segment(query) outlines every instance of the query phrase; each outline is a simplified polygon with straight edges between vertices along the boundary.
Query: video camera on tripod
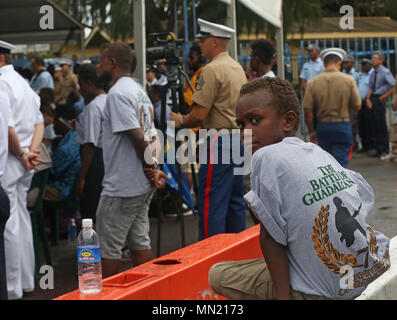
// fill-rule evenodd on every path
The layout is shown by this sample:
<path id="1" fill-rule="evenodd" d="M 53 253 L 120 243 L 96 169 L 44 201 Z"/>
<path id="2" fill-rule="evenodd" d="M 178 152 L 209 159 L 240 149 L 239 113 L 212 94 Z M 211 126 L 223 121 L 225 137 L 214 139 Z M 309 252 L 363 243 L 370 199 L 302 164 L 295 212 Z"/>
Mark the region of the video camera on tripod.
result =
<path id="1" fill-rule="evenodd" d="M 186 114 L 187 110 L 184 98 L 184 85 L 182 80 L 182 76 L 185 78 L 186 82 L 194 92 L 188 76 L 183 70 L 184 62 L 184 51 L 185 41 L 180 39 L 176 39 L 175 35 L 169 31 L 164 33 L 153 33 L 148 36 L 148 43 L 152 46 L 147 49 L 146 55 L 147 63 L 160 74 L 166 75 L 167 83 L 161 87 L 161 112 L 159 122 L 160 129 L 163 133 L 164 141 L 167 141 L 167 130 L 166 109 L 170 103 L 172 107 L 172 111 L 176 113 Z M 183 214 L 181 210 L 182 206 L 182 171 L 179 164 L 176 162 L 178 191 L 177 194 L 177 215 L 181 222 L 182 247 L 185 247 L 185 238 Z M 162 213 L 161 204 L 161 199 L 164 191 L 159 191 L 156 198 L 158 217 L 159 217 L 158 238 L 158 249 L 160 246 Z M 160 70 L 156 64 L 158 60 L 164 60 L 166 71 Z M 195 193 L 197 194 L 197 182 L 193 174 L 193 181 Z M 180 142 L 176 141 L 175 150 L 179 148 Z M 194 166 L 192 165 L 192 172 L 194 172 Z"/>
<path id="2" fill-rule="evenodd" d="M 162 131 L 166 130 L 165 108 L 167 105 L 167 93 L 168 95 L 168 101 L 172 106 L 172 112 L 186 114 L 187 112 L 184 100 L 184 88 L 182 80 L 182 75 L 185 79 L 187 84 L 192 88 L 189 78 L 183 69 L 184 63 L 184 49 L 185 41 L 181 39 L 176 39 L 176 36 L 171 32 L 165 32 L 163 33 L 153 33 L 148 35 L 148 43 L 153 46 L 148 48 L 146 53 L 147 57 L 147 64 L 151 66 L 157 73 L 166 76 L 167 80 L 167 84 L 163 89 L 162 108 L 161 112 L 160 127 Z M 166 67 L 166 71 L 160 70 L 156 64 L 158 60 L 164 60 Z"/>
<path id="3" fill-rule="evenodd" d="M 155 65 L 156 61 L 161 59 L 165 59 L 167 65 L 176 65 L 183 66 L 183 46 L 185 42 L 181 39 L 177 39 L 173 33 L 169 32 L 163 33 L 153 33 L 148 35 L 148 41 L 153 43 L 156 46 L 147 48 L 147 63 L 150 65 Z"/>

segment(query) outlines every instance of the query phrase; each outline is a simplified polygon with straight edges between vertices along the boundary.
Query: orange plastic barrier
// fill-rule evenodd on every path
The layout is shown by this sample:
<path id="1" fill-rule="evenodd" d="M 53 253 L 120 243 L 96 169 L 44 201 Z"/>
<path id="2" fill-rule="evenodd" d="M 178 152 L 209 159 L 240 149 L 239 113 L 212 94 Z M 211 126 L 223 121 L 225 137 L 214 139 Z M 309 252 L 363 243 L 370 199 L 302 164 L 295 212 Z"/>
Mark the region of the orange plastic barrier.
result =
<path id="1" fill-rule="evenodd" d="M 224 297 L 216 295 L 210 288 L 208 281 L 208 273 L 211 266 L 219 261 L 253 259 L 262 256 L 259 241 L 259 224 L 238 234 L 219 234 L 176 251 L 103 280 L 103 288 L 100 293 L 88 295 L 82 294 L 77 290 L 56 298 L 56 300 L 182 300 L 186 299 L 195 300 L 225 299 Z"/>

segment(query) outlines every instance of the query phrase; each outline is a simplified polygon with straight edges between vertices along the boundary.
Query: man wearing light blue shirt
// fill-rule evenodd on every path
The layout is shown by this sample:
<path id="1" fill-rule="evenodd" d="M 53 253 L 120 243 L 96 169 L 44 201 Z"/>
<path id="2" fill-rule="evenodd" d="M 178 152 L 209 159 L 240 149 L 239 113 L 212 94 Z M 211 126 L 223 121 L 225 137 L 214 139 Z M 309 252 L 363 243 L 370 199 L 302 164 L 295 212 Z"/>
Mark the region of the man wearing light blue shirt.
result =
<path id="1" fill-rule="evenodd" d="M 362 102 L 362 107 L 358 114 L 358 122 L 359 134 L 361 141 L 362 146 L 358 153 L 362 153 L 367 152 L 372 149 L 373 151 L 375 148 L 375 134 L 371 128 L 371 117 L 373 117 L 373 111 L 368 108 L 366 102 L 366 97 L 370 88 L 369 83 L 370 77 L 374 70 L 372 66 L 372 61 L 368 59 L 364 58 L 361 61 L 362 71 L 359 75 L 358 80 L 358 87 L 360 95 Z"/>
<path id="2" fill-rule="evenodd" d="M 342 72 L 343 72 L 351 76 L 355 79 L 357 85 L 358 85 L 359 75 L 359 73 L 355 71 L 354 64 L 355 66 L 355 59 L 353 56 L 349 55 L 347 55 L 342 65 Z"/>
<path id="3" fill-rule="evenodd" d="M 371 153 L 370 156 L 379 156 L 381 160 L 387 160 L 389 156 L 389 135 L 386 121 L 385 106 L 388 97 L 392 94 L 395 82 L 395 80 L 389 69 L 385 68 L 383 64 L 385 57 L 382 52 L 378 51 L 373 54 L 372 60 L 374 71 L 370 77 L 370 88 L 367 97 L 367 104 L 368 108 L 373 110 L 374 116 L 372 119 L 372 123 L 375 131 L 376 153 Z"/>
<path id="4" fill-rule="evenodd" d="M 31 80 L 30 84 L 32 89 L 37 93 L 39 93 L 42 88 L 50 88 L 54 89 L 54 83 L 53 79 L 51 75 L 48 71 L 45 70 L 44 61 L 41 57 L 36 57 L 31 58 L 31 68 L 34 74 L 34 75 Z"/>
<path id="5" fill-rule="evenodd" d="M 314 78 L 318 75 L 323 72 L 325 68 L 322 60 L 319 56 L 320 50 L 319 46 L 315 44 L 310 44 L 307 49 L 310 57 L 309 61 L 304 64 L 301 71 L 300 76 L 301 85 L 303 96 L 305 95 L 307 85 L 308 81 Z M 313 125 L 315 129 L 317 126 L 317 118 L 316 106 L 313 107 Z"/>
<path id="6" fill-rule="evenodd" d="M 310 58 L 308 62 L 304 63 L 300 74 L 301 84 L 302 89 L 304 94 L 307 84 L 307 82 L 315 77 L 319 74 L 324 70 L 324 67 L 323 62 L 319 56 L 320 50 L 320 48 L 315 44 L 310 44 L 308 47 L 308 51 Z"/>

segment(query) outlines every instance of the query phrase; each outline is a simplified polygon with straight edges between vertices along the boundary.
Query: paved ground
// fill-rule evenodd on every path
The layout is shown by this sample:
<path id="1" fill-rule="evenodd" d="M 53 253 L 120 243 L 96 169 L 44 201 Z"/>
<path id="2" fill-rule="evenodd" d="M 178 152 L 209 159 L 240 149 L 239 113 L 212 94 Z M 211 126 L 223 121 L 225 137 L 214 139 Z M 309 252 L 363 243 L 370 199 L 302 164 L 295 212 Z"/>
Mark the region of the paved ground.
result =
<path id="1" fill-rule="evenodd" d="M 368 225 L 390 237 L 397 236 L 397 163 L 383 162 L 377 159 L 369 158 L 363 155 L 354 155 L 349 168 L 358 172 L 367 180 L 374 190 L 376 200 L 374 209 L 367 219 Z M 51 247 L 54 270 L 54 284 L 55 288 L 52 290 L 41 290 L 39 287 L 39 280 L 37 280 L 37 288 L 34 292 L 22 298 L 28 300 L 43 300 L 52 299 L 58 296 L 78 288 L 77 277 L 76 248 L 64 240 L 56 247 Z M 181 248 L 181 241 L 180 224 L 178 220 L 174 218 L 167 218 L 163 224 L 161 242 L 161 255 L 168 253 Z M 186 245 L 194 243 L 197 239 L 197 229 L 198 219 L 196 215 L 185 217 L 185 225 Z M 154 256 L 156 256 L 157 250 L 157 219 L 151 219 L 151 237 Z M 122 270 L 130 269 L 132 265 L 128 260 L 122 263 Z M 253 222 L 250 216 L 247 214 L 247 227 L 253 226 Z"/>

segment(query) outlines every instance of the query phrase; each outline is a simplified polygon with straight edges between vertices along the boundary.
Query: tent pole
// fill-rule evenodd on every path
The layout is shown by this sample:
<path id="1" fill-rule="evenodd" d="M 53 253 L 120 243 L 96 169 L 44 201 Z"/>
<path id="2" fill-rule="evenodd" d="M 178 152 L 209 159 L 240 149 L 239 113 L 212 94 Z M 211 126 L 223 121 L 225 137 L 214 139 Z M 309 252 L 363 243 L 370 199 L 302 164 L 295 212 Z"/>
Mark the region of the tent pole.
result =
<path id="1" fill-rule="evenodd" d="M 237 45 L 237 32 L 236 11 L 236 0 L 231 0 L 229 5 L 227 5 L 227 18 L 229 27 L 235 30 L 236 32 L 233 36 L 230 43 L 229 49 L 229 53 L 231 57 L 237 61 L 238 60 Z"/>
<path id="2" fill-rule="evenodd" d="M 86 57 L 85 42 L 84 32 L 84 28 L 82 28 L 81 31 L 81 51 L 82 59 L 83 61 Z"/>
<path id="3" fill-rule="evenodd" d="M 284 59 L 284 46 L 283 31 L 283 27 L 281 23 L 281 27 L 277 29 L 277 74 L 281 79 L 285 79 Z"/>
<path id="4" fill-rule="evenodd" d="M 145 89 L 146 87 L 146 41 L 145 8 L 145 4 L 144 0 L 134 0 L 133 4 L 134 22 L 134 50 L 137 60 L 136 77 Z"/>

